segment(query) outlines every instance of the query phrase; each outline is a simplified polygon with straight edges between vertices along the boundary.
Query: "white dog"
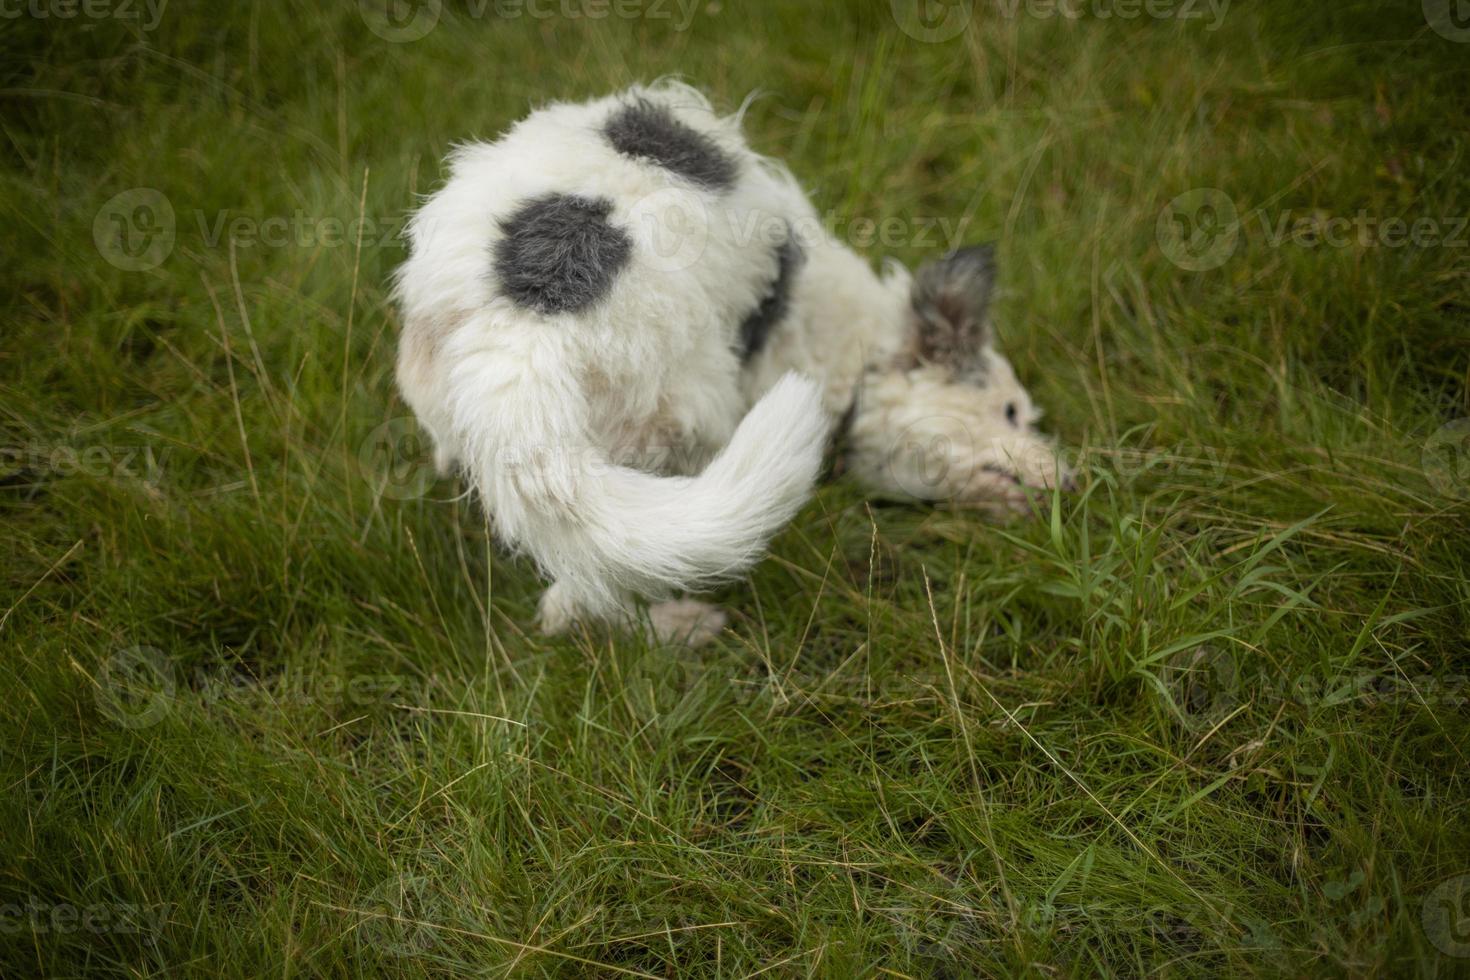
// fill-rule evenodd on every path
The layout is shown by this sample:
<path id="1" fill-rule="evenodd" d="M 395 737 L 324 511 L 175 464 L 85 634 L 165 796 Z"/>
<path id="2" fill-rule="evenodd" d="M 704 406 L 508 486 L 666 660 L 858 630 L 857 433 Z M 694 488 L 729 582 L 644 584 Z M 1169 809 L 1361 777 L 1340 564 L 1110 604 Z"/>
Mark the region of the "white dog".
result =
<path id="1" fill-rule="evenodd" d="M 451 157 L 451 179 L 418 210 L 409 227 L 411 252 L 396 281 L 405 322 L 396 374 L 404 396 L 433 440 L 441 471 L 458 464 L 478 491 L 502 540 L 532 557 L 551 582 L 538 608 L 541 628 L 556 633 L 575 621 L 629 621 L 635 596 L 658 600 L 738 574 L 757 561 L 769 539 L 809 498 L 834 424 L 845 426 L 845 467 L 874 489 L 910 497 L 967 501 L 1025 510 L 1033 493 L 1071 479 L 1050 443 L 1034 429 L 1039 413 L 994 345 L 986 313 L 994 275 L 989 247 L 963 249 L 909 272 L 894 264 L 881 275 L 827 232 L 789 171 L 747 147 L 736 119 L 717 116 L 701 93 L 679 84 L 659 84 L 580 104 L 557 103 L 535 111 L 495 142 L 460 146 Z M 699 643 L 723 627 L 723 613 L 684 599 L 652 605 L 649 617 L 657 636 Z"/>

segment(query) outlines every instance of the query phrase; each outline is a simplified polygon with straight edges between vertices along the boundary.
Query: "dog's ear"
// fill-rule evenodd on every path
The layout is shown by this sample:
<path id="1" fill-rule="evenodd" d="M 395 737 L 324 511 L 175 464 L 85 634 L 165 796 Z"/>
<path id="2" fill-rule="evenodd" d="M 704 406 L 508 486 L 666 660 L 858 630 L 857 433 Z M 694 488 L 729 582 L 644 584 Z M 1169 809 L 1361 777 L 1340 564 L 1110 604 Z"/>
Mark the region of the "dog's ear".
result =
<path id="1" fill-rule="evenodd" d="M 908 352 L 910 362 L 948 365 L 962 370 L 978 362 L 980 349 L 989 342 L 988 309 L 995 279 L 994 245 L 988 243 L 961 249 L 919 267 L 913 278 L 911 293 L 913 320 L 911 342 Z"/>

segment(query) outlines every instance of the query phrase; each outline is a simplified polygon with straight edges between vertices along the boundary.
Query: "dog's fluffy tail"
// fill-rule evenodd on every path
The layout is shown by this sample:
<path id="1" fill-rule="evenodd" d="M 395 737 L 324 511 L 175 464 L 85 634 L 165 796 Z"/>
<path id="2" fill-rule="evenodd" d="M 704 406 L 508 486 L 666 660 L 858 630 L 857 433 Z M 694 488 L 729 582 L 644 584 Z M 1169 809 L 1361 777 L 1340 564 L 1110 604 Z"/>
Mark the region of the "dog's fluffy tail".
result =
<path id="1" fill-rule="evenodd" d="M 704 587 L 742 572 L 758 560 L 771 536 L 792 518 L 809 496 L 821 466 L 829 425 L 817 384 L 797 374 L 787 374 L 750 409 L 727 444 L 697 477 L 660 476 L 614 464 L 600 448 L 585 448 L 572 454 L 555 452 L 511 466 L 483 456 L 471 475 L 489 501 L 498 532 L 530 555 L 556 583 L 560 598 L 582 615 L 610 617 L 621 609 L 629 592 L 651 597 Z"/>

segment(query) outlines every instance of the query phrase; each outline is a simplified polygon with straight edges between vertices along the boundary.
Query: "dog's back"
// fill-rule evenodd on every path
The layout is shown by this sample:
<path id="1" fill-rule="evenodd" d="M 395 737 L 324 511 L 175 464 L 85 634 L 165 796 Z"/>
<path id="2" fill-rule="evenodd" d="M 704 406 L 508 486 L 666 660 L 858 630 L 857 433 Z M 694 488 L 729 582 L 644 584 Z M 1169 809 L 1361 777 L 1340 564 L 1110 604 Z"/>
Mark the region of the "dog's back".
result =
<path id="1" fill-rule="evenodd" d="M 556 358 L 582 379 L 603 439 L 622 458 L 658 465 L 646 454 L 663 452 L 665 465 L 681 472 L 696 469 L 726 441 L 747 405 L 738 384 L 741 365 L 766 338 L 802 252 L 787 216 L 810 214 L 810 206 L 789 176 L 748 149 L 734 122 L 716 116 L 697 90 L 667 84 L 584 103 L 551 105 L 532 114 L 494 143 L 465 145 L 453 154 L 451 179 L 415 216 L 410 227 L 413 253 L 398 275 L 405 317 L 400 370 L 405 395 L 441 442 L 454 441 L 433 416 L 447 362 L 438 354 L 446 336 L 467 318 L 484 315 L 491 332 L 479 342 L 516 361 Z"/>

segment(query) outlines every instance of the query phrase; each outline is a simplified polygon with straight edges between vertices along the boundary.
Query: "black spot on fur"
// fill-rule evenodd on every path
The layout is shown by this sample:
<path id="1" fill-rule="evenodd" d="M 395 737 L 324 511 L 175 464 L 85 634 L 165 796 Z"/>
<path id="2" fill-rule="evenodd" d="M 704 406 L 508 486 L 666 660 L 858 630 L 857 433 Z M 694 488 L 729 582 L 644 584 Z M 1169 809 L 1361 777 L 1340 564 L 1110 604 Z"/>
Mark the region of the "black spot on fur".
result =
<path id="1" fill-rule="evenodd" d="M 740 352 L 742 363 L 747 363 L 763 349 L 773 328 L 784 318 L 788 308 L 795 275 L 804 260 L 804 252 L 788 227 L 787 237 L 778 248 L 776 253 L 778 266 L 777 276 L 756 309 L 745 318 L 740 327 Z"/>
<path id="2" fill-rule="evenodd" d="M 619 271 L 629 260 L 633 245 L 627 233 L 608 222 L 612 201 L 551 193 L 528 202 L 500 223 L 504 237 L 494 247 L 494 267 L 502 292 L 518 304 L 546 315 L 584 311 L 605 297 Z"/>
<path id="3" fill-rule="evenodd" d="M 678 120 L 668 107 L 640 99 L 620 107 L 603 126 L 604 135 L 615 149 L 626 156 L 649 160 L 691 181 L 713 190 L 725 190 L 734 186 L 738 171 L 736 162 L 709 136 Z"/>

